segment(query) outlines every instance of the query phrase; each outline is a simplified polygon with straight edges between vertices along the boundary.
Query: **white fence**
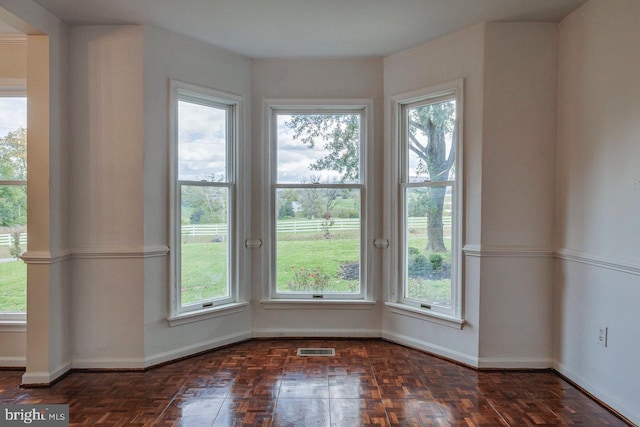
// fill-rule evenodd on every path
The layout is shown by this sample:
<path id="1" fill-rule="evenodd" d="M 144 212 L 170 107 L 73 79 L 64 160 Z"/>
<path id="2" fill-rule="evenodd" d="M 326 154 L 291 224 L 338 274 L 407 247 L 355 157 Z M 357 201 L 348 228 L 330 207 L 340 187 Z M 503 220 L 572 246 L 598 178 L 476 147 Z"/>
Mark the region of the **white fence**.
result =
<path id="1" fill-rule="evenodd" d="M 277 224 L 277 233 L 305 233 L 324 232 L 326 225 L 326 220 L 322 219 L 317 219 L 313 220 L 279 221 Z M 182 225 L 182 236 L 219 236 L 226 235 L 227 224 L 212 224 L 208 225 L 200 224 L 195 225 Z M 335 218 L 329 228 L 331 232 L 359 230 L 360 225 L 360 219 L 353 219 Z M 427 218 L 423 217 L 410 217 L 407 225 L 411 229 L 427 229 Z M 446 227 L 451 225 L 451 217 L 445 217 L 442 224 Z"/>
<path id="2" fill-rule="evenodd" d="M 13 243 L 13 236 L 10 234 L 0 234 L 0 247 L 11 247 Z M 23 233 L 20 234 L 20 238 L 19 241 L 20 245 L 25 246 L 27 243 L 27 234 L 23 232 Z"/>
<path id="3" fill-rule="evenodd" d="M 322 219 L 314 220 L 278 221 L 277 228 L 278 233 L 315 233 L 324 232 L 326 225 L 326 220 Z M 197 224 L 195 225 L 182 225 L 182 236 L 226 236 L 227 232 L 227 224 Z M 359 230 L 360 225 L 360 219 L 356 219 L 335 218 L 329 228 L 331 232 Z M 427 219 L 424 217 L 410 217 L 407 225 L 411 229 L 427 229 Z M 11 234 L 0 234 L 0 247 L 10 247 L 13 241 Z M 20 233 L 20 245 L 27 245 L 27 233 Z M 451 226 L 451 218 L 446 216 L 443 220 L 444 227 Z"/>

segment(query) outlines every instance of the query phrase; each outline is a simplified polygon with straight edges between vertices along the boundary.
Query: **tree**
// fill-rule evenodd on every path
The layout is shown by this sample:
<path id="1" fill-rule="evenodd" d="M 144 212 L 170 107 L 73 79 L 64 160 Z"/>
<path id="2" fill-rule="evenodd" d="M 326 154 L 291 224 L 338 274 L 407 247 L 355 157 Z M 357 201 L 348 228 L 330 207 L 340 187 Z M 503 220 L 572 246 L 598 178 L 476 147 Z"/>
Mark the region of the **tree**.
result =
<path id="1" fill-rule="evenodd" d="M 314 148 L 318 140 L 324 141 L 324 150 L 328 153 L 310 165 L 309 169 L 313 171 L 336 171 L 341 175 L 340 182 L 357 182 L 359 178 L 359 172 L 360 158 L 359 153 L 360 131 L 360 123 L 359 116 L 355 114 L 332 114 L 310 115 L 301 114 L 291 116 L 291 120 L 284 124 L 295 132 L 292 138 L 300 140 L 307 148 Z"/>
<path id="2" fill-rule="evenodd" d="M 226 188 L 201 186 L 182 186 L 182 205 L 187 208 L 191 208 L 190 221 L 191 224 L 207 224 L 222 223 L 226 222 L 227 195 Z"/>
<path id="3" fill-rule="evenodd" d="M 0 139 L 0 180 L 13 181 L 26 181 L 27 175 L 26 129 L 21 128 L 9 133 Z M 26 185 L 21 185 L 6 185 L 0 186 L 0 226 L 5 227 L 12 227 L 26 224 L 26 204 L 27 200 Z"/>
<path id="4" fill-rule="evenodd" d="M 455 162 L 455 144 L 456 136 L 455 117 L 456 107 L 454 101 L 447 101 L 408 109 L 408 149 L 418 157 L 417 173 L 427 175 L 426 180 L 433 182 L 447 181 Z M 351 182 L 359 180 L 359 119 L 358 115 L 339 114 L 335 115 L 295 115 L 286 124 L 294 133 L 294 139 L 298 139 L 309 148 L 313 148 L 318 140 L 324 141 L 324 147 L 328 154 L 317 160 L 308 167 L 312 170 L 331 170 L 340 173 L 340 182 Z M 446 186 L 429 187 L 426 202 L 426 213 L 428 225 L 428 241 L 427 250 L 437 252 L 445 252 L 442 217 L 446 192 Z M 446 142 L 449 137 L 452 142 L 448 151 Z"/>
<path id="5" fill-rule="evenodd" d="M 419 160 L 417 172 L 427 174 L 427 180 L 434 182 L 448 181 L 451 170 L 455 163 L 455 142 L 456 138 L 455 115 L 455 104 L 452 100 L 408 109 L 408 149 L 417 155 Z M 427 209 L 428 237 L 427 250 L 435 252 L 446 252 L 443 236 L 443 223 L 442 219 L 446 192 L 446 186 L 433 186 L 428 189 Z M 449 151 L 447 154 L 446 139 L 447 135 L 451 135 L 451 142 Z"/>
<path id="6" fill-rule="evenodd" d="M 20 128 L 11 132 L 0 139 L 0 180 L 5 180 L 22 181 L 27 179 L 27 151 L 26 140 L 27 134 L 25 128 Z"/>

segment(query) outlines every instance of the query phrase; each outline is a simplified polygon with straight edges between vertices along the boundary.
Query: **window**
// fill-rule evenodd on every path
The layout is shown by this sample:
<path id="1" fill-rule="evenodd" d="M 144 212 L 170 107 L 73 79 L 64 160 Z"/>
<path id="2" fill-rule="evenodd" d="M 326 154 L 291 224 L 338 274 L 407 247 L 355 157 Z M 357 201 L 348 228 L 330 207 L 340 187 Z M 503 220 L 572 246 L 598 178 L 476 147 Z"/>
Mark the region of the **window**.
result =
<path id="1" fill-rule="evenodd" d="M 369 237 L 366 232 L 366 165 L 367 113 L 371 107 L 366 105 L 328 106 L 272 106 L 270 112 L 271 184 L 270 188 L 271 204 L 271 280 L 270 295 L 272 299 L 317 299 L 334 300 L 363 299 L 367 297 L 366 277 L 366 242 Z"/>
<path id="2" fill-rule="evenodd" d="M 236 222 L 234 218 L 236 194 L 236 151 L 238 136 L 237 126 L 241 100 L 235 96 L 179 82 L 172 81 L 173 128 L 172 133 L 172 298 L 174 315 L 216 307 L 238 300 L 236 256 Z"/>
<path id="3" fill-rule="evenodd" d="M 27 237 L 27 139 L 26 127 L 27 105 L 24 87 L 19 90 L 15 88 L 6 91 L 0 86 L 0 320 L 26 320 L 26 286 L 27 280 L 26 265 L 19 257 L 26 251 Z"/>
<path id="4" fill-rule="evenodd" d="M 460 82 L 409 96 L 397 98 L 399 165 L 398 181 L 399 207 L 399 286 L 396 302 L 428 313 L 461 319 L 461 271 L 460 260 L 461 242 L 460 238 L 461 222 L 460 196 L 461 188 L 461 148 L 462 83 Z"/>

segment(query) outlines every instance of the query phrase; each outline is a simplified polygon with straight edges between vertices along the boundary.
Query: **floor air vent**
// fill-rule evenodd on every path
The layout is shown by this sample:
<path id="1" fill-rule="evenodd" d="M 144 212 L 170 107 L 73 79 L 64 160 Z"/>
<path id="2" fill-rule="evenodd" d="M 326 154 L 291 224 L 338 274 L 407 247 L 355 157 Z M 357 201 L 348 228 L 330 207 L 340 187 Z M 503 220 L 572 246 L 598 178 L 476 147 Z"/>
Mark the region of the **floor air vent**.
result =
<path id="1" fill-rule="evenodd" d="M 298 348 L 297 352 L 297 356 L 335 356 L 335 348 Z"/>

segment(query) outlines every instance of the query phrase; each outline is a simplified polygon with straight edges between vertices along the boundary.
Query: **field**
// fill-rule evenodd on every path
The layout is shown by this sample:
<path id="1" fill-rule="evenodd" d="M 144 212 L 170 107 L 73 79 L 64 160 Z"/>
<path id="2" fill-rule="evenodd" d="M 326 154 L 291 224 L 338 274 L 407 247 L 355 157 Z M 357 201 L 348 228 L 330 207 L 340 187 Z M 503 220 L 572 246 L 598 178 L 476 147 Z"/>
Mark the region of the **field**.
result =
<path id="1" fill-rule="evenodd" d="M 279 292 L 332 292 L 339 293 L 359 291 L 358 275 L 360 266 L 358 233 L 354 231 L 337 231 L 332 233 L 331 239 L 325 239 L 322 233 L 280 233 L 277 245 L 277 270 L 276 275 Z M 182 283 L 183 287 L 182 300 L 183 304 L 194 303 L 206 299 L 226 294 L 226 242 L 212 242 L 208 239 L 197 239 L 182 245 L 183 268 L 182 273 Z M 0 312 L 24 312 L 26 308 L 26 295 L 25 288 L 26 266 L 22 261 L 0 263 Z M 426 302 L 446 304 L 450 299 L 450 279 L 446 278 L 435 280 L 423 278 L 409 277 L 408 282 L 409 294 Z M 411 246 L 422 248 L 426 245 L 426 238 L 418 234 L 411 237 Z M 450 262 L 450 254 L 443 254 L 445 262 Z"/>

